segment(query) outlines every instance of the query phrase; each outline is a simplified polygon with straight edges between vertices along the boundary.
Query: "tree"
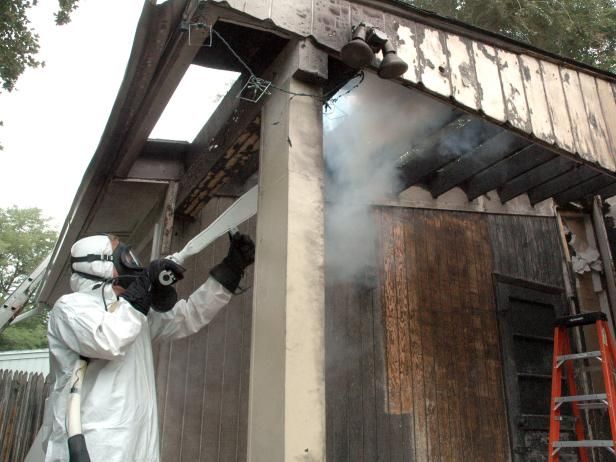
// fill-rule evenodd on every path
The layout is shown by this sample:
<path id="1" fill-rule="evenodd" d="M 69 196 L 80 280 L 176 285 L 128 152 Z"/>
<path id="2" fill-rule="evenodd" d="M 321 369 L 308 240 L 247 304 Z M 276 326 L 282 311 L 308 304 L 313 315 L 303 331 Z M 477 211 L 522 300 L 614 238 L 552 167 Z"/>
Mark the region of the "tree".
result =
<path id="1" fill-rule="evenodd" d="M 45 64 L 36 58 L 39 48 L 39 37 L 31 27 L 27 15 L 29 9 L 37 4 L 37 0 L 1 0 L 0 5 L 0 81 L 4 90 L 12 92 L 19 77 L 27 67 L 35 68 Z M 79 0 L 59 0 L 59 9 L 55 16 L 56 24 L 61 25 L 70 22 L 70 14 L 77 8 Z"/>
<path id="2" fill-rule="evenodd" d="M 545 50 L 589 64 L 616 73 L 616 3 L 612 0 L 400 0 L 406 3 L 429 10 L 441 15 L 452 17 L 472 25 L 502 34 Z"/>
<path id="3" fill-rule="evenodd" d="M 13 207 L 4 209 L 0 208 L 0 300 L 4 300 L 36 267 L 52 250 L 57 239 L 57 233 L 49 225 L 49 220 L 42 215 L 42 211 L 37 208 L 22 208 Z M 40 348 L 46 346 L 46 329 L 44 316 L 35 317 L 11 327 L 0 334 L 0 350 Z"/>

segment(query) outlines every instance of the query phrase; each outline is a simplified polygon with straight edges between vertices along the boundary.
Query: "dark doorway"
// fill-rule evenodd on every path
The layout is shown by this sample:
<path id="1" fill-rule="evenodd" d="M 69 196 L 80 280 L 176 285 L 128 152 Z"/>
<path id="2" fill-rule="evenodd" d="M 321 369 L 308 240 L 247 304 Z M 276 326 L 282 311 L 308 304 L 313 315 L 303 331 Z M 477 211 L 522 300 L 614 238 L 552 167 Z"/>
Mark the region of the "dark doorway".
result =
<path id="1" fill-rule="evenodd" d="M 566 311 L 562 290 L 523 281 L 505 280 L 496 277 L 496 294 L 501 344 L 510 436 L 514 462 L 539 462 L 547 461 L 547 444 L 549 428 L 549 413 L 551 386 L 551 372 L 553 349 L 553 322 L 555 317 L 564 315 Z M 576 461 L 577 457 L 572 454 L 562 454 L 561 459 L 565 461 Z M 562 426 L 567 431 L 570 423 Z"/>

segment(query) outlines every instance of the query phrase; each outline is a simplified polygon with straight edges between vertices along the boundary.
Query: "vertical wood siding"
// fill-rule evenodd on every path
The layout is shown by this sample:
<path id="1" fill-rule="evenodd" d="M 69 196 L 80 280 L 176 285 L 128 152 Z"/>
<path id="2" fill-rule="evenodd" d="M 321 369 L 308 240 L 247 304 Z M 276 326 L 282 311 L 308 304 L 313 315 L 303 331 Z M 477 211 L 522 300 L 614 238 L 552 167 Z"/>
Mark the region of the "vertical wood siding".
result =
<path id="1" fill-rule="evenodd" d="M 381 207 L 374 212 L 380 231 L 379 244 L 375 246 L 376 273 L 366 272 L 349 283 L 332 283 L 334 277 L 327 268 L 326 309 L 326 348 L 327 458 L 336 461 L 507 461 L 510 454 L 492 276 L 493 272 L 561 287 L 559 243 L 556 226 L 552 218 L 494 215 Z M 249 292 L 235 299 L 206 329 L 190 338 L 160 345 L 157 356 L 157 385 L 163 461 L 244 461 L 246 457 L 246 433 L 251 313 L 251 297 Z M 228 243 L 223 239 L 189 263 L 187 278 L 181 282 L 180 290 L 185 297 L 201 282 L 208 269 L 223 257 Z M 179 224 L 174 248 L 179 248 L 231 203 L 225 199 L 215 199 L 204 209 L 198 222 Z"/>
<path id="2" fill-rule="evenodd" d="M 159 344 L 156 358 L 156 372 L 162 461 L 166 462 L 221 461 L 244 461 L 246 457 L 246 433 L 249 361 L 252 305 L 251 289 L 236 297 L 219 313 L 209 326 L 198 333 L 185 339 Z M 179 296 L 186 297 L 205 281 L 210 268 L 222 260 L 228 248 L 228 238 L 223 236 L 207 249 L 188 261 L 186 278 L 178 284 Z M 195 235 L 213 221 L 234 200 L 219 198 L 209 202 L 196 222 L 176 224 L 173 250 L 179 249 Z M 240 228 L 254 236 L 254 219 Z M 241 284 L 250 286 L 253 278 L 251 269 Z"/>
<path id="3" fill-rule="evenodd" d="M 376 274 L 361 274 L 355 282 L 331 284 L 333 274 L 327 274 L 326 310 L 327 392 L 327 460 L 344 461 L 508 461 L 510 455 L 500 347 L 494 296 L 493 273 L 562 287 L 559 239 L 553 218 L 494 215 L 381 207 L 374 213 L 380 232 Z"/>
<path id="4" fill-rule="evenodd" d="M 616 170 L 616 126 L 614 90 L 615 80 L 579 68 L 575 71 L 571 65 L 555 63 L 553 59 L 543 59 L 535 52 L 524 53 L 522 45 L 514 52 L 495 46 L 488 36 L 483 41 L 476 38 L 477 34 L 464 35 L 426 25 L 421 19 L 413 20 L 354 2 L 343 0 L 229 0 L 228 4 L 233 8 L 259 19 L 270 19 L 277 26 L 305 37 L 312 36 L 319 43 L 336 51 L 340 50 L 351 38 L 351 27 L 362 21 L 383 29 L 397 46 L 398 55 L 410 65 L 402 81 L 417 85 L 443 98 L 449 98 L 461 105 L 499 122 L 505 122 L 525 133 L 577 156 L 588 162 L 612 171 Z"/>
<path id="5" fill-rule="evenodd" d="M 22 462 L 30 448 L 43 420 L 44 404 L 50 390 L 50 383 L 49 376 L 45 377 L 40 373 L 31 373 L 16 371 L 0 370 L 0 461 Z"/>
<path id="6" fill-rule="evenodd" d="M 489 239 L 493 248 L 494 262 L 494 271 L 500 274 L 537 283 L 560 288 L 564 287 L 562 268 L 562 256 L 557 224 L 554 218 L 517 216 L 513 215 L 488 215 L 487 219 L 489 226 Z"/>

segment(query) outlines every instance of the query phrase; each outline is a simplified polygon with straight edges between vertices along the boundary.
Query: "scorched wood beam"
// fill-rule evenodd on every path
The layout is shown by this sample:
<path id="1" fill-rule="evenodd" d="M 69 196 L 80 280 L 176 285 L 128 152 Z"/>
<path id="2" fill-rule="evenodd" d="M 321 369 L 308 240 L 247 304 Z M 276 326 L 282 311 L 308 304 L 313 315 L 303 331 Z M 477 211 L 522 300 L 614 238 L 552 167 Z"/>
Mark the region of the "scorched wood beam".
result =
<path id="1" fill-rule="evenodd" d="M 464 115 L 449 123 L 416 144 L 400 158 L 398 165 L 401 180 L 400 191 L 418 183 L 430 174 L 449 163 L 456 160 L 463 154 L 473 149 L 487 139 L 495 135 L 500 129 L 472 116 Z"/>
<path id="2" fill-rule="evenodd" d="M 532 145 L 525 149 L 517 152 L 478 174 L 468 181 L 467 184 L 462 186 L 467 196 L 470 201 L 488 192 L 497 188 L 511 179 L 528 171 L 554 158 L 556 155 L 536 145 Z"/>
<path id="3" fill-rule="evenodd" d="M 260 127 L 259 116 L 265 97 L 255 103 L 239 99 L 237 95 L 246 81 L 242 78 L 232 87 L 195 140 L 192 152 L 196 158 L 179 184 L 177 213 L 194 216 L 207 202 L 216 188 L 225 183 L 233 168 L 237 168 L 248 155 L 258 151 L 259 133 Z"/>
<path id="4" fill-rule="evenodd" d="M 598 177 L 601 174 L 595 170 L 582 165 L 580 165 L 572 170 L 554 178 L 528 191 L 528 195 L 531 203 L 533 205 L 568 189 L 589 179 Z"/>
<path id="5" fill-rule="evenodd" d="M 597 195 L 601 196 L 602 199 L 606 199 L 615 195 L 616 195 L 616 184 L 614 184 L 606 187 L 596 192 Z"/>
<path id="6" fill-rule="evenodd" d="M 616 178 L 606 175 L 602 175 L 598 178 L 592 178 L 558 194 L 554 198 L 557 203 L 562 204 L 582 199 L 593 194 L 597 191 L 616 183 Z"/>
<path id="7" fill-rule="evenodd" d="M 572 169 L 577 163 L 561 156 L 559 156 L 533 169 L 514 178 L 503 185 L 498 191 L 501 201 L 504 203 L 520 195 L 525 193 L 534 187 L 544 183 L 549 180 L 563 173 Z"/>
<path id="8" fill-rule="evenodd" d="M 428 188 L 434 198 L 459 185 L 484 170 L 502 160 L 530 146 L 530 142 L 510 132 L 502 131 L 495 136 L 489 139 L 471 151 L 462 156 L 455 162 L 449 164 L 439 171 L 429 184 Z"/>

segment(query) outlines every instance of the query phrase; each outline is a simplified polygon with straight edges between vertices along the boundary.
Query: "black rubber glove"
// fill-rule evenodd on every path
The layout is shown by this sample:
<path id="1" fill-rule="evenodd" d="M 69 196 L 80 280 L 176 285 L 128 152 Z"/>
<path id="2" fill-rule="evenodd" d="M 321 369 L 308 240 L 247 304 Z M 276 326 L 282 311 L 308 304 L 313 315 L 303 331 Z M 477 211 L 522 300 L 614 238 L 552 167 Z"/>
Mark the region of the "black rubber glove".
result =
<path id="1" fill-rule="evenodd" d="M 210 275 L 216 279 L 220 283 L 228 290 L 233 293 L 235 292 L 243 275 L 246 268 L 254 262 L 255 252 L 255 244 L 249 236 L 244 234 L 237 233 L 230 237 L 230 245 L 228 253 L 221 263 L 217 265 L 210 271 Z"/>
<path id="2" fill-rule="evenodd" d="M 146 272 L 145 272 L 135 277 L 134 283 L 131 283 L 121 296 L 123 298 L 130 303 L 132 307 L 146 316 L 147 316 L 150 308 L 151 302 L 150 286 L 151 286 L 150 280 Z"/>
<path id="3" fill-rule="evenodd" d="M 169 271 L 173 272 L 176 281 L 183 279 L 184 268 L 175 262 L 169 259 L 164 258 L 151 261 L 147 271 L 152 285 L 151 291 L 152 307 L 155 311 L 162 312 L 170 311 L 176 304 L 178 297 L 176 290 L 172 285 L 163 285 L 159 278 L 160 274 L 164 271 Z"/>
<path id="4" fill-rule="evenodd" d="M 176 281 L 183 279 L 183 273 L 185 272 L 185 268 L 184 268 L 172 260 L 165 258 L 154 260 L 150 263 L 148 267 L 147 272 L 149 274 L 152 287 L 169 287 L 162 284 L 159 279 L 159 275 L 164 271 L 170 271 L 174 274 Z"/>

